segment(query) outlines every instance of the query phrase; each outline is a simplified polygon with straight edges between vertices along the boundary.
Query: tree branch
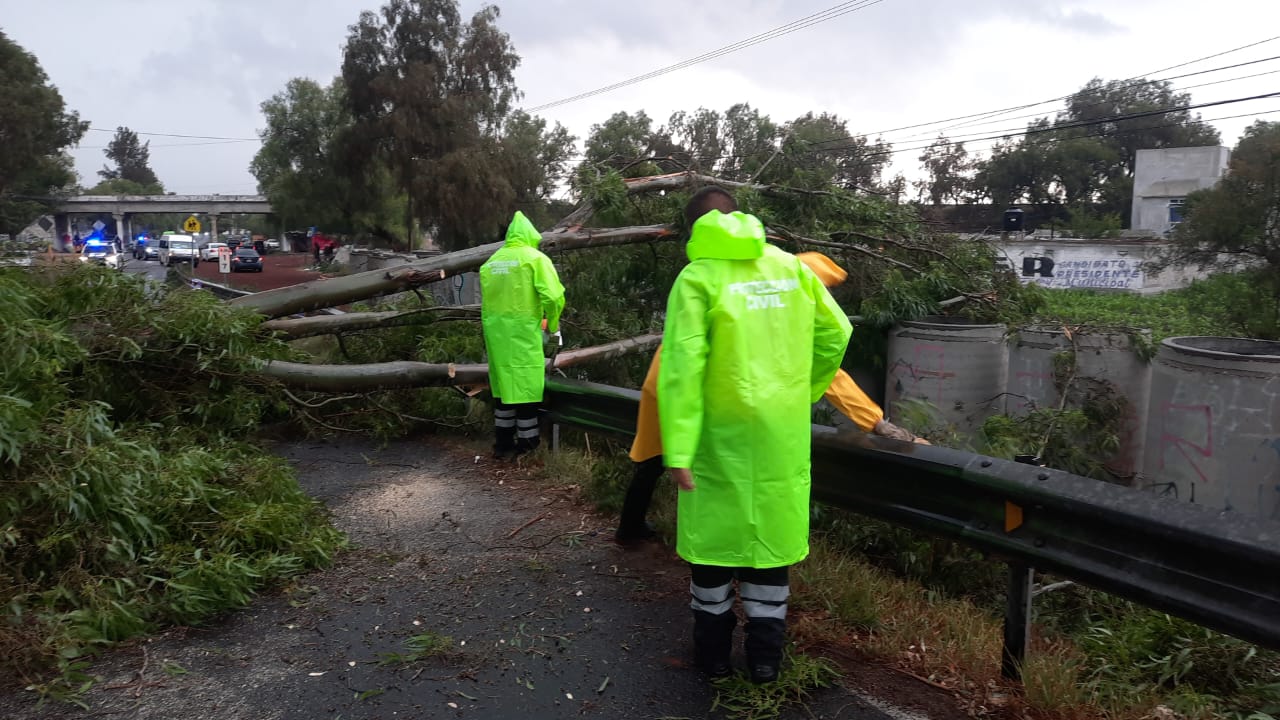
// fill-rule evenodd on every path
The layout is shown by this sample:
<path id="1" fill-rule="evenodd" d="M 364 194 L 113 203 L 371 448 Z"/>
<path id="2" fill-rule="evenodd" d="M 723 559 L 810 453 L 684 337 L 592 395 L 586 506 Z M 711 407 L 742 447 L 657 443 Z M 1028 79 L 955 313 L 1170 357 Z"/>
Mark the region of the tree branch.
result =
<path id="1" fill-rule="evenodd" d="M 437 256 L 387 270 L 376 270 L 344 276 L 314 280 L 291 286 L 256 293 L 229 301 L 232 306 L 248 308 L 268 317 L 275 318 L 345 304 L 372 297 L 403 291 L 415 285 L 474 270 L 504 245 L 498 242 Z M 572 250 L 620 245 L 669 239 L 673 238 L 673 229 L 667 225 L 649 225 L 607 229 L 568 229 L 542 233 L 542 250 L 550 254 Z"/>
<path id="2" fill-rule="evenodd" d="M 409 361 L 351 365 L 315 365 L 271 360 L 260 371 L 288 387 L 324 392 L 355 393 L 401 388 L 481 384 L 488 381 L 488 364 L 433 364 Z M 553 368 L 563 368 L 591 361 L 609 359 L 654 346 L 661 342 L 661 335 L 651 334 L 605 344 L 558 353 Z"/>
<path id="3" fill-rule="evenodd" d="M 404 311 L 368 312 L 349 313 L 335 316 L 313 316 L 298 318 L 285 318 L 266 321 L 259 326 L 262 330 L 279 333 L 290 340 L 321 335 L 456 320 L 479 319 L 480 305 L 459 306 L 431 306 Z"/>
<path id="4" fill-rule="evenodd" d="M 770 228 L 782 238 L 793 242 L 856 252 L 883 262 L 909 271 L 916 274 L 922 274 L 921 270 L 909 264 L 881 254 L 859 245 L 820 240 L 800 236 L 779 225 L 774 225 Z"/>

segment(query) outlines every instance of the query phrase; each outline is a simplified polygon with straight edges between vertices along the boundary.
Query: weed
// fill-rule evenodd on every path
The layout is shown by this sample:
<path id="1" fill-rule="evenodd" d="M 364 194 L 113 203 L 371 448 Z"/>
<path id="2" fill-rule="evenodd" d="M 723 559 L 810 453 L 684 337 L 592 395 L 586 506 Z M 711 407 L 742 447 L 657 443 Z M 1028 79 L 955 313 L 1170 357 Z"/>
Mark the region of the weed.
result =
<path id="1" fill-rule="evenodd" d="M 801 653 L 789 652 L 777 681 L 765 684 L 754 684 L 741 675 L 735 675 L 715 682 L 715 695 L 711 711 L 722 710 L 730 717 L 742 720 L 759 720 L 778 717 L 789 704 L 804 704 L 814 690 L 830 686 L 841 675 L 832 663 L 826 659 L 812 657 Z"/>
<path id="2" fill-rule="evenodd" d="M 379 666 L 394 665 L 405 665 L 415 663 L 430 658 L 448 656 L 453 650 L 452 638 L 428 631 L 411 637 L 405 641 L 407 651 L 402 653 L 398 652 L 379 653 Z"/>

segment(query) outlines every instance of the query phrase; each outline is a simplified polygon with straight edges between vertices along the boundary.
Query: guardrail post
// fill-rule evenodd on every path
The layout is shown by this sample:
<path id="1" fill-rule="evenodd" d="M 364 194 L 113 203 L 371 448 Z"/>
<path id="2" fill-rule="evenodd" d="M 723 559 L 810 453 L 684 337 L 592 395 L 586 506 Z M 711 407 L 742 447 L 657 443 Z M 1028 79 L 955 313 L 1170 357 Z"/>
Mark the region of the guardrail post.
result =
<path id="1" fill-rule="evenodd" d="M 1021 680 L 1021 670 L 1027 654 L 1031 615 L 1032 587 L 1034 576 L 1034 570 L 1023 563 L 1009 562 L 1008 567 L 1007 601 L 1004 625 L 1001 671 L 1003 677 L 1016 681 Z"/>
<path id="2" fill-rule="evenodd" d="M 1021 681 L 1021 671 L 1026 657 L 1030 631 L 1032 592 L 1034 569 L 1023 563 L 1010 561 L 1008 565 L 1008 581 L 1003 639 L 1001 673 L 1004 678 L 1016 681 Z M 1014 459 L 1018 463 L 1044 467 L 1039 457 L 1032 455 L 1016 455 Z"/>

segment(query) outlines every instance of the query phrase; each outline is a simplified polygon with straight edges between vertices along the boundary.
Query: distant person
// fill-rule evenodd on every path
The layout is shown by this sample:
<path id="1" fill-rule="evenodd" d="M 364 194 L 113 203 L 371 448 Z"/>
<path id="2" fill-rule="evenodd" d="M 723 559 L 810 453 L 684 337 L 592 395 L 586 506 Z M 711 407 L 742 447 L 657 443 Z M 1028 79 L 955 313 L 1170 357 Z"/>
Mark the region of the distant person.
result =
<path id="1" fill-rule="evenodd" d="M 657 402 L 664 459 L 679 490 L 677 554 L 690 563 L 696 664 L 712 677 L 729 676 L 733 632 L 737 622 L 733 609 L 735 578 L 747 619 L 745 647 L 750 680 L 760 684 L 778 679 L 785 641 L 789 567 L 807 557 L 809 531 L 811 404 L 821 398 L 839 367 L 852 331 L 849 320 L 821 282 L 798 258 L 766 243 L 764 226 L 758 218 L 738 211 L 733 197 L 724 189 L 712 186 L 696 191 L 684 210 L 691 234 L 685 250 L 690 261 L 674 282 L 668 301 L 657 389 Z"/>
<path id="2" fill-rule="evenodd" d="M 625 545 L 651 539 L 655 534 L 645 520 L 657 482 L 664 470 L 657 406 L 656 388 L 660 365 L 661 345 L 652 360 L 642 386 L 637 422 L 637 429 L 629 455 L 634 467 L 633 475 L 626 493 L 614 539 Z M 884 419 L 884 412 L 857 384 L 844 370 L 839 370 L 823 396 L 838 410 L 863 431 L 890 438 L 929 444 L 924 440 Z M 828 288 L 838 285 L 847 278 L 847 273 L 828 257 L 820 253 L 808 252 L 796 255 Z"/>
<path id="3" fill-rule="evenodd" d="M 517 211 L 507 229 L 504 244 L 480 269 L 482 326 L 489 367 L 489 381 L 496 404 L 494 456 L 501 459 L 520 455 L 534 450 L 539 445 L 538 408 L 543 398 L 545 371 L 542 321 L 552 342 L 561 343 L 560 318 L 565 303 L 564 288 L 550 259 L 537 249 L 541 239 L 540 234 L 522 212 Z"/>

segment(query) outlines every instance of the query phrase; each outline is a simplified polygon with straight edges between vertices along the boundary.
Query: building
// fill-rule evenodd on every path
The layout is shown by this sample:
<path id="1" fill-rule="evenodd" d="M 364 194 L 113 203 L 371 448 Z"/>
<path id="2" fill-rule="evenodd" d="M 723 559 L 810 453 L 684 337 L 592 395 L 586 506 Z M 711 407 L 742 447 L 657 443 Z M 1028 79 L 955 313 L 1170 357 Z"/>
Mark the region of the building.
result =
<path id="1" fill-rule="evenodd" d="M 1136 157 L 1131 224 L 1131 229 L 1148 231 L 1162 237 L 1181 221 L 1183 204 L 1187 195 L 1194 191 L 1211 187 L 1226 173 L 1231 150 L 1218 146 L 1139 150 Z"/>

